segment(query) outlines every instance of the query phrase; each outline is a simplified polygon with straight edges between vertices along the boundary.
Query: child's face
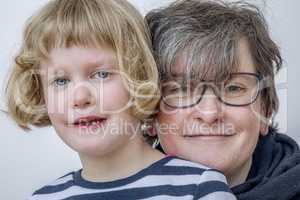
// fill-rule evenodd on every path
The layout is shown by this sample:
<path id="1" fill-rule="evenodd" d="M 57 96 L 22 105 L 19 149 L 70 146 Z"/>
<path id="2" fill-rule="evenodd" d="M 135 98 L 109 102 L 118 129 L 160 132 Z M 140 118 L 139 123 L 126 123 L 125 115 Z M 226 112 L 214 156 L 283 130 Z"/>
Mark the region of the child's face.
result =
<path id="1" fill-rule="evenodd" d="M 41 63 L 42 81 L 49 118 L 56 131 L 64 142 L 76 151 L 83 154 L 104 155 L 114 151 L 128 142 L 134 131 L 130 128 L 134 127 L 139 122 L 129 114 L 128 106 L 130 102 L 130 96 L 122 81 L 118 68 L 115 53 L 109 49 L 95 48 L 86 48 L 74 46 L 70 48 L 53 49 L 50 53 L 50 59 Z"/>

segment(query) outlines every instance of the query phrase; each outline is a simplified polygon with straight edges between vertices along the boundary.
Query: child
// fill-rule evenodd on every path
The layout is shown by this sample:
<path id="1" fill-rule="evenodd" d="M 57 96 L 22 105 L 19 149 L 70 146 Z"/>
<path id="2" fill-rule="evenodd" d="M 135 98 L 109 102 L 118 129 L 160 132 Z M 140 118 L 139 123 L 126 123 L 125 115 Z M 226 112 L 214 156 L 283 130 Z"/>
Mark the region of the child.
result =
<path id="1" fill-rule="evenodd" d="M 147 116 L 151 114 L 159 99 L 158 80 L 158 73 L 149 45 L 149 40 L 143 20 L 139 13 L 127 2 L 123 0 L 55 0 L 50 2 L 29 20 L 25 30 L 24 41 L 10 77 L 7 89 L 9 113 L 18 124 L 25 129 L 29 129 L 29 125 L 42 126 L 52 125 L 61 139 L 69 146 L 78 153 L 82 164 L 82 170 L 69 173 L 50 184 L 36 191 L 30 199 L 123 199 L 236 199 L 230 192 L 223 175 L 212 169 L 170 156 L 165 156 L 156 150 L 152 149 L 145 141 L 141 132 L 141 123 Z"/>

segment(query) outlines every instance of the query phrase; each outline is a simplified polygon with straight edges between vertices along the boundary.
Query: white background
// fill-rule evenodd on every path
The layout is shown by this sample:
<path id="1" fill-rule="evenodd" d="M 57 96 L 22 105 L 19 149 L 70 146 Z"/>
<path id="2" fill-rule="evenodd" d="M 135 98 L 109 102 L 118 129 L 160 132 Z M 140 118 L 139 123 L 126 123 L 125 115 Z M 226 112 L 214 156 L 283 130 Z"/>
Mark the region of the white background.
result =
<path id="1" fill-rule="evenodd" d="M 26 133 L 19 128 L 4 114 L 0 112 L 0 196 L 0 200 L 14 200 L 25 199 L 36 189 L 58 177 L 72 170 L 80 168 L 80 163 L 76 153 L 71 150 L 62 143 L 57 137 L 52 128 L 37 129 L 31 132 Z M 264 2 L 256 0 L 251 2 L 257 3 L 262 6 L 268 21 L 273 38 L 280 45 L 284 61 L 284 69 L 277 78 L 278 92 L 280 96 L 280 110 L 276 118 L 279 123 L 280 130 L 296 139 L 300 144 L 300 136 L 297 131 L 300 129 L 299 116 L 300 106 L 298 105 L 300 98 L 298 86 L 300 79 L 300 63 L 299 59 L 300 31 L 300 14 L 298 10 L 300 6 L 300 1 L 296 0 L 265 0 Z M 25 1 L 15 0 L 1 1 L 0 14 L 0 100 L 0 108 L 5 110 L 4 101 L 4 90 L 10 64 L 20 44 L 23 27 L 25 20 L 36 10 L 48 0 L 29 0 Z M 153 8 L 166 4 L 171 1 L 155 0 L 130 0 L 143 14 Z"/>

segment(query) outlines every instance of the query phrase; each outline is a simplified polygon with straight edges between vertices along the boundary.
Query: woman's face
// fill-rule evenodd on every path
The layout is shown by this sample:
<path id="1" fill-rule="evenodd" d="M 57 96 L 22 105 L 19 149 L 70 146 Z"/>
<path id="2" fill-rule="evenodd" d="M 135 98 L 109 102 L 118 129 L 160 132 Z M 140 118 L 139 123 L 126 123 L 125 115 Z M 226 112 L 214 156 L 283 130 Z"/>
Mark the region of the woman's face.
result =
<path id="1" fill-rule="evenodd" d="M 158 115 L 158 135 L 164 151 L 168 154 L 174 155 L 215 168 L 225 173 L 228 179 L 229 184 L 233 185 L 241 179 L 245 179 L 250 169 L 252 159 L 252 155 L 256 146 L 258 139 L 260 133 L 265 134 L 265 126 L 261 121 L 259 116 L 263 113 L 262 110 L 260 96 L 252 105 L 237 107 L 229 106 L 221 103 L 215 95 L 212 90 L 206 90 L 203 98 L 198 104 L 192 107 L 183 109 L 173 109 L 167 106 L 161 100 L 161 110 Z M 256 73 L 255 67 L 248 48 L 247 41 L 241 40 L 239 44 L 239 57 L 240 65 L 239 72 L 243 72 Z M 184 72 L 183 65 L 183 61 L 180 57 L 174 65 L 175 70 Z"/>

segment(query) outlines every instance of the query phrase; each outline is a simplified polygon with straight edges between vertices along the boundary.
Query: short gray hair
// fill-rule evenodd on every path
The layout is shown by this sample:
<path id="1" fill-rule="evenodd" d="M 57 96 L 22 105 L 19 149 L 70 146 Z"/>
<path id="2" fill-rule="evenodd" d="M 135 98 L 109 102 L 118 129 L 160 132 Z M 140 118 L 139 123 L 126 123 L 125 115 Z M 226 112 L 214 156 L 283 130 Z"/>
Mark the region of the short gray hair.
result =
<path id="1" fill-rule="evenodd" d="M 268 27 L 265 19 L 262 13 L 258 7 L 244 1 L 234 2 L 227 2 L 219 0 L 178 0 L 167 7 L 154 10 L 148 13 L 145 18 L 150 28 L 154 52 L 154 56 L 158 65 L 161 80 L 169 79 L 172 74 L 172 67 L 178 56 L 183 56 L 186 58 L 187 76 L 196 76 L 201 79 L 205 79 L 209 76 L 213 76 L 218 81 L 225 80 L 230 74 L 238 69 L 238 43 L 241 38 L 245 38 L 249 45 L 250 51 L 255 62 L 257 73 L 264 77 L 268 77 L 268 86 L 262 92 L 262 103 L 265 109 L 266 117 L 270 117 L 277 112 L 279 103 L 275 89 L 274 76 L 280 69 L 282 65 L 282 60 L 278 46 L 275 43 L 270 37 Z"/>

